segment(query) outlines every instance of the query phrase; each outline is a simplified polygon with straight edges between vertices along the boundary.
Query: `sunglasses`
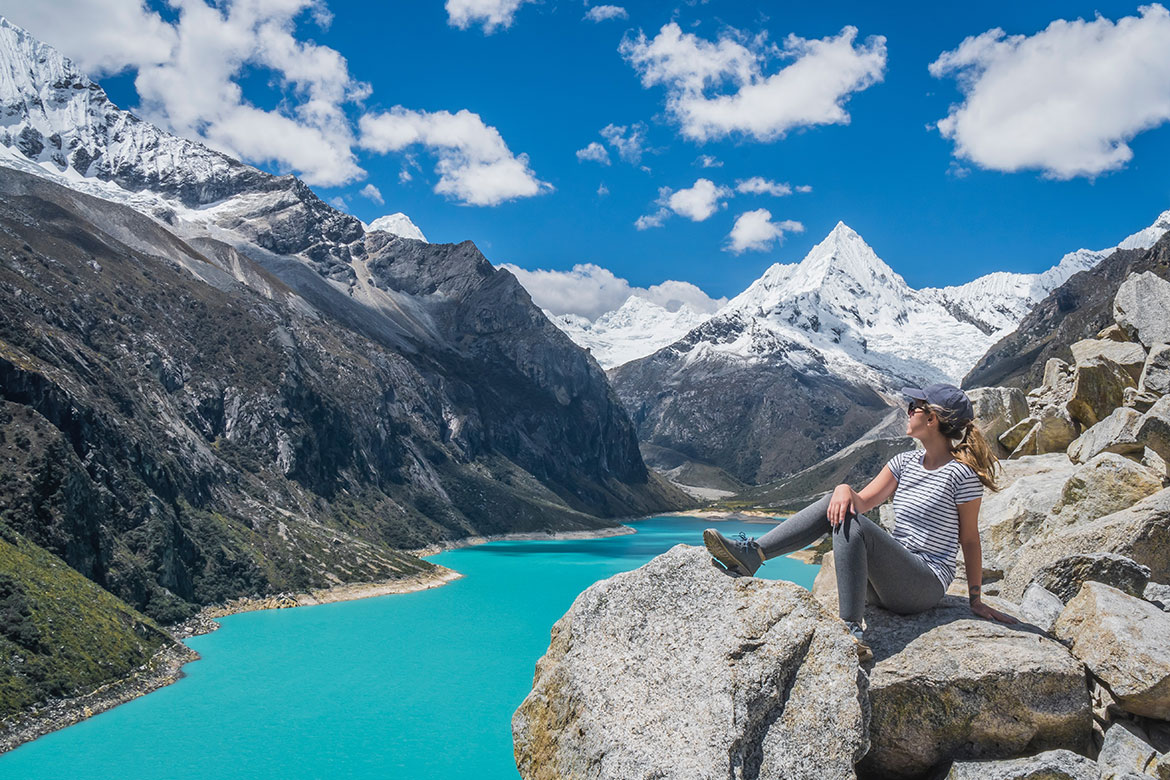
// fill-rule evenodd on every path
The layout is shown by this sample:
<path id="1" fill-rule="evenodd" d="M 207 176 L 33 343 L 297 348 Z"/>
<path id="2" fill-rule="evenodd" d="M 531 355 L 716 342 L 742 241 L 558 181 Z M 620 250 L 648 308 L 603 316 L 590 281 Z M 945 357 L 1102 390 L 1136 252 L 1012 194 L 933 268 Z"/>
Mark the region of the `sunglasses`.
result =
<path id="1" fill-rule="evenodd" d="M 912 401 L 908 404 L 907 411 L 907 415 L 912 417 L 916 412 L 921 411 L 929 413 L 929 408 L 921 402 L 917 401 Z"/>

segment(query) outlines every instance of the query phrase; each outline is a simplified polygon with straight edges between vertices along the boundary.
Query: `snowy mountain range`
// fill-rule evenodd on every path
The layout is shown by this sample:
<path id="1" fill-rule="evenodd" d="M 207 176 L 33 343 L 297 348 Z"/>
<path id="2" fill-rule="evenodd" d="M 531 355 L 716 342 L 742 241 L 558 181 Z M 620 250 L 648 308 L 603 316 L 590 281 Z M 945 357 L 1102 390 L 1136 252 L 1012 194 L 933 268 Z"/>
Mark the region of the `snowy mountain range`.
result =
<path id="1" fill-rule="evenodd" d="M 914 290 L 847 225 L 839 224 L 797 264 L 775 264 L 743 292 L 710 316 L 685 308 L 672 312 L 634 295 L 619 308 L 592 321 L 576 315 L 551 316 L 555 324 L 592 353 L 607 370 L 671 345 L 687 351 L 694 360 L 711 353 L 751 360 L 782 350 L 797 368 L 824 365 L 832 372 L 891 387 L 903 381 L 959 381 L 993 343 L 1015 328 L 1032 307 L 1073 274 L 1093 267 L 1116 249 L 1148 248 L 1170 228 L 1170 210 L 1147 228 L 1124 239 L 1115 247 L 1096 251 L 1083 249 L 1067 254 L 1053 267 L 1039 274 L 995 272 L 959 286 Z M 710 321 L 720 336 L 709 340 L 690 331 Z"/>

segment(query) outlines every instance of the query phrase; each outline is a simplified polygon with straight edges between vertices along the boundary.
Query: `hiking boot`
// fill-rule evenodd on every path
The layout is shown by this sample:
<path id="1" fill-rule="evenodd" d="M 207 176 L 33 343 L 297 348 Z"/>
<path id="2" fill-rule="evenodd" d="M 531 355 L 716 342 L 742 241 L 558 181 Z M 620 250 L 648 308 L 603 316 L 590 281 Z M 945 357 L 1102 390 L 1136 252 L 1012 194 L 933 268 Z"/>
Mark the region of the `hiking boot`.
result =
<path id="1" fill-rule="evenodd" d="M 704 543 L 710 555 L 730 571 L 745 576 L 753 576 L 764 561 L 762 550 L 757 542 L 740 532 L 737 538 L 727 538 L 714 529 L 706 529 L 703 533 Z"/>
<path id="2" fill-rule="evenodd" d="M 863 631 L 860 625 L 856 623 L 850 622 L 846 625 L 854 641 L 857 654 L 860 663 L 864 663 L 873 659 L 873 653 L 871 648 L 864 640 Z"/>

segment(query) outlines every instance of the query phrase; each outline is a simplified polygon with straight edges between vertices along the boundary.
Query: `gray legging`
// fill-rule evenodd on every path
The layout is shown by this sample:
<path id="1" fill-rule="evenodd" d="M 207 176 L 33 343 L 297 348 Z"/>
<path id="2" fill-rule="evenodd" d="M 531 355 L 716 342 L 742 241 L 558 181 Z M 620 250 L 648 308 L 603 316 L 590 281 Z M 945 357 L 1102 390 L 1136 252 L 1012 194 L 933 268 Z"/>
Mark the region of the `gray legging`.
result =
<path id="1" fill-rule="evenodd" d="M 938 577 L 921 558 L 910 552 L 881 527 L 864 516 L 850 514 L 842 524 L 832 527 L 827 518 L 830 494 L 793 515 L 758 539 L 765 559 L 776 557 L 806 547 L 828 532 L 832 537 L 837 578 L 840 617 L 847 622 L 862 623 L 868 588 L 877 604 L 897 613 L 904 614 L 924 611 L 938 603 L 946 591 Z"/>

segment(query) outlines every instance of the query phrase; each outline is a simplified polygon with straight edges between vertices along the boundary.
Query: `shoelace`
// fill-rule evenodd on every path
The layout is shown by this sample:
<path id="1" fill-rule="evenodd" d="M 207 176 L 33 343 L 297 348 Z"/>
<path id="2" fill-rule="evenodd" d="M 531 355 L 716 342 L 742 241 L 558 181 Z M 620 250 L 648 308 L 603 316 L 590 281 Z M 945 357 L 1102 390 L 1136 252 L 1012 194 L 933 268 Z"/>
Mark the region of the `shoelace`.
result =
<path id="1" fill-rule="evenodd" d="M 737 534 L 737 541 L 742 544 L 745 548 L 750 550 L 754 544 L 758 548 L 758 542 L 753 538 L 747 537 L 745 533 L 741 532 Z M 759 555 L 760 561 L 759 565 L 761 566 L 764 564 L 762 551 Z"/>

